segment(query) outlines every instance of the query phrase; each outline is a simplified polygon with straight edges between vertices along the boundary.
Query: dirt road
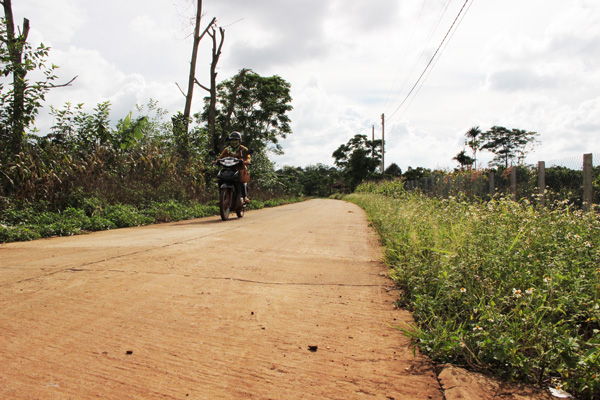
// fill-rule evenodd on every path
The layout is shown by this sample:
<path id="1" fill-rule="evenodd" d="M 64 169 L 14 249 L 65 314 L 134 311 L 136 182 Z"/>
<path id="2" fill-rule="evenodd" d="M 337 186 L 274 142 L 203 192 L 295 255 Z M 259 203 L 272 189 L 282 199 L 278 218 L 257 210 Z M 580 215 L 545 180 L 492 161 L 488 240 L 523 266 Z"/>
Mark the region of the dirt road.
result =
<path id="1" fill-rule="evenodd" d="M 369 228 L 363 211 L 353 204 L 331 200 L 313 200 L 297 204 L 247 213 L 244 218 L 222 222 L 218 217 L 0 246 L 0 399 L 432 399 L 443 399 L 439 384 L 427 360 L 413 354 L 402 334 L 391 326 L 410 320 L 409 313 L 393 309 L 394 293 L 385 290 L 391 286 L 383 264 L 376 234 Z"/>

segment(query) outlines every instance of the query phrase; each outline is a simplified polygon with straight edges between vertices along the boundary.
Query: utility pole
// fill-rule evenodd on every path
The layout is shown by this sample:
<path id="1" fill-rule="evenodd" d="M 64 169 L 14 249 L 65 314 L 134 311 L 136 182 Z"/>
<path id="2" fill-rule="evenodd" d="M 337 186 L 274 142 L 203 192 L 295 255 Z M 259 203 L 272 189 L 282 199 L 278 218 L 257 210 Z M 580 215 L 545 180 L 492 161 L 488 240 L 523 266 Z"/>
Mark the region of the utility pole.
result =
<path id="1" fill-rule="evenodd" d="M 375 144 L 374 139 L 375 141 L 374 136 L 374 125 L 372 125 L 372 143 L 373 141 L 372 150 L 372 158 L 374 158 L 374 148 Z"/>
<path id="2" fill-rule="evenodd" d="M 381 167 L 382 177 L 383 177 L 385 169 L 385 114 L 382 114 L 381 119 L 382 117 L 382 162 Z"/>

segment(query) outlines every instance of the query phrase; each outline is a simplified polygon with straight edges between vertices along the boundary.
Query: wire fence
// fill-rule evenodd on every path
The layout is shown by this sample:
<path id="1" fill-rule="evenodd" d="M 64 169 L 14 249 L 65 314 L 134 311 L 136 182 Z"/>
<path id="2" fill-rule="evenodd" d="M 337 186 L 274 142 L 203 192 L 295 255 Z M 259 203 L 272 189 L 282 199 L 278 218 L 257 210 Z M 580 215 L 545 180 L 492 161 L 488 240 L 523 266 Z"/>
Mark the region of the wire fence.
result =
<path id="1" fill-rule="evenodd" d="M 585 154 L 583 158 L 575 157 L 558 159 L 547 162 L 541 161 L 535 166 L 516 166 L 501 170 L 467 170 L 448 173 L 434 173 L 428 176 L 417 180 L 407 181 L 405 186 L 407 190 L 418 190 L 431 195 L 442 197 L 457 196 L 462 195 L 471 199 L 488 200 L 498 194 L 511 196 L 516 200 L 527 199 L 532 202 L 543 206 L 559 201 L 564 201 L 581 208 L 589 209 L 591 204 L 600 204 L 600 154 Z"/>

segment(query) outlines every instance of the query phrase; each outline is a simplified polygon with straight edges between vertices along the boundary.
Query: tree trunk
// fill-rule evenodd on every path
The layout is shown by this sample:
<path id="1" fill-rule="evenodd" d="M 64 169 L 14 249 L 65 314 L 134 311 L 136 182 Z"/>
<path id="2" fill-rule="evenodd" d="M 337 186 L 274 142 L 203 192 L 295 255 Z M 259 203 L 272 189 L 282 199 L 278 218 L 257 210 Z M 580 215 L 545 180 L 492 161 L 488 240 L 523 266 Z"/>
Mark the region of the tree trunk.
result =
<path id="1" fill-rule="evenodd" d="M 197 9 L 194 33 L 194 39 L 191 62 L 190 63 L 190 70 L 188 82 L 188 88 L 186 96 L 186 102 L 183 117 L 184 115 L 185 132 L 187 135 L 189 122 L 190 119 L 194 85 L 197 81 L 195 77 L 198 49 L 201 40 L 210 28 L 215 22 L 217 18 L 213 18 L 202 33 L 200 35 L 200 25 L 202 13 L 202 0 L 197 0 Z"/>
<path id="2" fill-rule="evenodd" d="M 22 63 L 22 55 L 29 31 L 29 20 L 24 17 L 23 27 L 23 31 L 19 36 L 15 37 L 15 28 L 11 0 L 3 0 L 2 2 L 6 21 L 7 33 L 7 46 L 13 70 L 13 82 L 14 88 L 11 133 L 11 141 L 10 145 L 12 154 L 17 154 L 23 150 L 24 134 L 24 108 L 26 84 L 25 79 L 27 72 Z"/>
<path id="3" fill-rule="evenodd" d="M 216 45 L 216 32 L 213 27 L 212 35 L 209 33 L 212 39 L 213 43 L 212 53 L 211 72 L 210 95 L 210 99 L 208 119 L 209 136 L 211 141 L 211 145 L 213 150 L 218 153 L 220 150 L 219 145 L 219 141 L 216 135 L 216 109 L 217 95 L 216 80 L 217 74 L 216 69 L 221 53 L 224 41 L 224 28 L 218 28 L 221 35 L 219 46 Z"/>
<path id="4" fill-rule="evenodd" d="M 200 27 L 202 8 L 202 0 L 197 0 L 197 10 L 195 24 L 194 36 L 194 40 L 191 60 L 190 65 L 190 70 L 188 82 L 188 88 L 186 97 L 186 101 L 184 111 L 184 120 L 185 130 L 187 133 L 188 129 L 189 120 L 191 112 L 191 107 L 193 96 L 193 91 L 194 87 L 196 66 L 199 43 L 200 43 Z"/>

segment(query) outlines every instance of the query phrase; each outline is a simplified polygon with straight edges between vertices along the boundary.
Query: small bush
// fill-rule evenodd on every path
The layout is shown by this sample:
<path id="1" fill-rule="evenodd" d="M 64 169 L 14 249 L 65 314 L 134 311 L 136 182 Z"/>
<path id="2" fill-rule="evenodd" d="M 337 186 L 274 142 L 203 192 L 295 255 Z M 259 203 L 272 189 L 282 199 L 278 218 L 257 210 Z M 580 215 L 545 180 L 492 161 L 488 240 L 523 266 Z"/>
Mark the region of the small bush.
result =
<path id="1" fill-rule="evenodd" d="M 132 227 L 150 224 L 156 220 L 139 212 L 137 208 L 131 205 L 119 204 L 118 205 L 108 206 L 103 213 L 103 217 L 113 222 L 117 228 Z"/>
<path id="2" fill-rule="evenodd" d="M 189 202 L 182 203 L 172 200 L 165 202 L 153 202 L 146 208 L 141 210 L 131 205 L 124 204 L 108 205 L 104 202 L 95 198 L 82 198 L 78 200 L 79 208 L 69 207 L 60 212 L 38 211 L 41 207 L 35 207 L 31 205 L 17 207 L 13 205 L 7 204 L 0 210 L 0 243 L 31 240 L 44 237 L 59 236 L 68 236 L 82 233 L 86 231 L 96 231 L 119 228 L 132 227 L 155 223 L 176 221 L 195 218 L 202 218 L 220 214 L 216 200 L 206 204 L 193 203 Z M 291 198 L 284 200 L 252 201 L 248 209 L 252 210 L 295 202 L 303 200 L 299 198 Z"/>
<path id="3" fill-rule="evenodd" d="M 0 243 L 22 241 L 28 241 L 37 239 L 42 238 L 40 234 L 29 228 L 22 226 L 6 226 L 0 224 Z"/>
<path id="4" fill-rule="evenodd" d="M 82 230 L 93 231 L 99 231 L 113 229 L 117 227 L 114 222 L 104 217 L 95 215 L 89 218 L 89 222 L 83 226 Z"/>
<path id="5" fill-rule="evenodd" d="M 219 210 L 218 205 L 214 204 L 197 204 L 197 203 L 192 205 L 193 211 L 193 217 L 196 218 L 202 218 L 219 214 Z"/>

